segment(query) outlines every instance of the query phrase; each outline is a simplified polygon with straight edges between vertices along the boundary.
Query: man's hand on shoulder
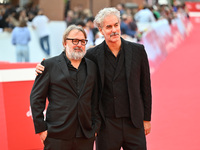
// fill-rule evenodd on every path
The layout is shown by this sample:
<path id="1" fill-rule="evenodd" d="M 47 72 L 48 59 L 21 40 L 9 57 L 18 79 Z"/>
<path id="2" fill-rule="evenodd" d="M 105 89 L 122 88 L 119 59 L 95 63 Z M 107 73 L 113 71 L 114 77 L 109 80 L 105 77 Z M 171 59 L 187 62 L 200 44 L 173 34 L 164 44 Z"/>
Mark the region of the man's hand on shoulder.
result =
<path id="1" fill-rule="evenodd" d="M 39 63 L 38 63 L 35 70 L 36 77 L 38 74 L 42 74 L 43 70 L 44 72 L 45 67 Z M 44 58 L 43 60 L 45 60 Z"/>

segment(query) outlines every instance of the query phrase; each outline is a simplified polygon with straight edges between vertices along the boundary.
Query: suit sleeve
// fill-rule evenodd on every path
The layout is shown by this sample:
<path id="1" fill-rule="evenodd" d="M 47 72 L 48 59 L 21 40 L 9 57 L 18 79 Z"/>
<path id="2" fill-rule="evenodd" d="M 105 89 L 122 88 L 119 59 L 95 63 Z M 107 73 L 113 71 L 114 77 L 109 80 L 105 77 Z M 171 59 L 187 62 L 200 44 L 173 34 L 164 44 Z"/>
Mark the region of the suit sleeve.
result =
<path id="1" fill-rule="evenodd" d="M 92 106 L 92 122 L 95 128 L 94 131 L 95 129 L 95 133 L 98 133 L 99 130 L 101 125 L 101 118 L 99 108 L 98 92 L 98 85 L 97 76 L 97 72 L 95 75 L 95 81 L 92 97 L 92 102 L 91 100 Z"/>
<path id="2" fill-rule="evenodd" d="M 49 80 L 49 74 L 47 70 L 47 67 L 45 67 L 45 69 L 43 73 L 38 75 L 35 80 L 30 96 L 30 102 L 32 113 L 33 120 L 36 134 L 44 131 L 47 130 L 47 127 L 45 119 L 43 112 L 45 110 L 46 100 L 48 92 Z M 45 64 L 44 62 L 40 63 L 45 66 Z"/>
<path id="3" fill-rule="evenodd" d="M 151 119 L 152 100 L 151 89 L 150 73 L 149 64 L 146 52 L 144 48 L 144 45 L 143 47 L 142 54 L 142 58 L 141 75 L 141 91 L 143 100 L 144 108 L 144 120 L 146 121 L 150 121 Z"/>

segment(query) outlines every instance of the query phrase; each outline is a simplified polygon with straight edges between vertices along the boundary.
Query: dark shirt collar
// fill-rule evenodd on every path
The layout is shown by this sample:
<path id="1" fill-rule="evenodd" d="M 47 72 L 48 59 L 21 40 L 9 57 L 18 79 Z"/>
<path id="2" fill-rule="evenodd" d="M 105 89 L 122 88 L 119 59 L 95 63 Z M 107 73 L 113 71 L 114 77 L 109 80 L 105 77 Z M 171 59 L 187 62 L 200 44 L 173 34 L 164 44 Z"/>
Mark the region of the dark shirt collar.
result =
<path id="1" fill-rule="evenodd" d="M 109 48 L 107 44 L 106 45 L 105 43 L 106 46 L 105 50 L 106 48 L 105 54 L 109 54 L 108 53 L 113 55 L 114 57 L 114 55 L 110 49 Z M 117 58 L 124 50 L 123 49 L 123 45 L 121 43 L 121 47 L 118 53 Z"/>

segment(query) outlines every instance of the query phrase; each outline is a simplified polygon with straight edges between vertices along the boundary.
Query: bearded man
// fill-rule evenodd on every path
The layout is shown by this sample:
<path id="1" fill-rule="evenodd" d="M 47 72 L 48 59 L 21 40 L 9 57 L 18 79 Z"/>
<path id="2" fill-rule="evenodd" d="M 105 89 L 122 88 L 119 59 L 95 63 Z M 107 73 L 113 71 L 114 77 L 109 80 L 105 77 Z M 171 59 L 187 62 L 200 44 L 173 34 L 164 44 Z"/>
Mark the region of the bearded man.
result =
<path id="1" fill-rule="evenodd" d="M 86 34 L 83 28 L 71 24 L 65 31 L 63 37 L 63 41 L 64 51 L 60 55 L 44 60 L 41 64 L 45 67 L 45 71 L 37 76 L 34 83 L 31 93 L 30 98 L 31 107 L 34 125 L 36 134 L 39 134 L 41 140 L 44 145 L 44 150 L 92 150 L 95 137 L 100 127 L 100 117 L 98 109 L 97 72 L 96 65 L 90 60 L 83 58 L 86 52 L 85 47 L 87 43 Z M 46 106 L 46 99 L 48 99 L 48 104 L 46 113 L 45 117 L 43 113 Z"/>

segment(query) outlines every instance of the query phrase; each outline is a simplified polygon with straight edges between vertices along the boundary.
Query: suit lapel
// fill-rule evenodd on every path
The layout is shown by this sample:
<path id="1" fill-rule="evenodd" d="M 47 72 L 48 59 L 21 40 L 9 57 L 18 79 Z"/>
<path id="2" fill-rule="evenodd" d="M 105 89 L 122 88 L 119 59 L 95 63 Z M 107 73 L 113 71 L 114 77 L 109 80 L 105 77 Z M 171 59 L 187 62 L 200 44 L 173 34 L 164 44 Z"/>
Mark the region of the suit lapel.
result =
<path id="1" fill-rule="evenodd" d="M 104 61 L 105 57 L 104 59 L 105 55 L 104 56 L 105 48 L 105 41 L 101 44 L 100 44 L 97 50 L 97 51 L 96 55 L 97 53 L 96 59 L 97 57 L 98 66 L 100 74 L 101 81 L 102 85 L 103 88 L 104 84 L 104 68 L 105 62 Z"/>
<path id="2" fill-rule="evenodd" d="M 133 51 L 131 46 L 129 46 L 129 45 L 126 41 L 122 39 L 122 42 L 125 54 L 125 64 L 126 74 L 128 85 L 129 83 L 130 73 L 131 69 L 132 55 Z"/>
<path id="3" fill-rule="evenodd" d="M 66 78 L 66 79 L 76 94 L 76 89 L 73 83 L 72 82 L 72 81 L 68 68 L 67 64 L 64 58 L 62 52 L 61 54 L 58 58 L 58 66 L 59 66 L 63 73 Z"/>
<path id="4" fill-rule="evenodd" d="M 124 57 L 125 59 L 123 52 L 119 55 L 121 55 L 118 62 L 115 74 L 114 79 L 114 80 L 118 77 L 121 72 L 121 70 L 124 64 Z"/>

